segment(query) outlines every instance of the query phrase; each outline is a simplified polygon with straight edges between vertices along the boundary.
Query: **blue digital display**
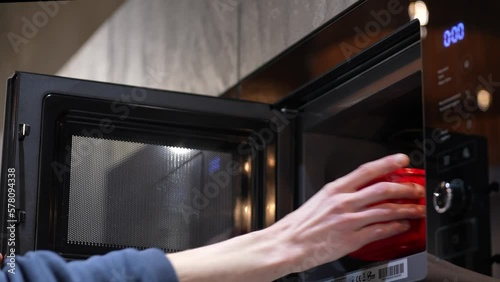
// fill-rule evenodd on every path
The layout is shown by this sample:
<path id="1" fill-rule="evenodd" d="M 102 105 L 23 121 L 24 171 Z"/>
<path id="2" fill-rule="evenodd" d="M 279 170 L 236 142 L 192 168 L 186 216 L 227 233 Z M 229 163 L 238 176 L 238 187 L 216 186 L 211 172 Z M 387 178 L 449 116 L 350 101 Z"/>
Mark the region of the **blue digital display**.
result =
<path id="1" fill-rule="evenodd" d="M 448 30 L 445 30 L 443 36 L 443 44 L 446 48 L 458 42 L 463 40 L 465 37 L 465 28 L 464 24 L 460 22 L 461 23 L 459 23 Z"/>

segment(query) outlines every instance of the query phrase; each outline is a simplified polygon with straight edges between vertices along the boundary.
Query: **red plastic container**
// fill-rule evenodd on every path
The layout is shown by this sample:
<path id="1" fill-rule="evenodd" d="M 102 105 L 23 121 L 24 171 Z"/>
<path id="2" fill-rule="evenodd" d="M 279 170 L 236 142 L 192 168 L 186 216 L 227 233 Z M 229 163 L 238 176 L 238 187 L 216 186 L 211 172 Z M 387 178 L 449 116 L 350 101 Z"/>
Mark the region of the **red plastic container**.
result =
<path id="1" fill-rule="evenodd" d="M 380 261 L 393 259 L 422 252 L 426 249 L 426 226 L 425 219 L 412 219 L 410 222 L 410 228 L 407 232 L 385 239 L 371 243 L 352 253 L 348 256 L 358 259 L 368 261 Z M 402 168 L 376 180 L 367 186 L 380 182 L 410 183 L 409 182 L 420 184 L 425 187 L 425 171 L 421 169 L 407 168 Z M 389 201 L 391 202 L 404 204 L 407 203 L 417 203 L 425 206 L 425 197 L 419 200 L 412 200 L 406 199 Z"/>

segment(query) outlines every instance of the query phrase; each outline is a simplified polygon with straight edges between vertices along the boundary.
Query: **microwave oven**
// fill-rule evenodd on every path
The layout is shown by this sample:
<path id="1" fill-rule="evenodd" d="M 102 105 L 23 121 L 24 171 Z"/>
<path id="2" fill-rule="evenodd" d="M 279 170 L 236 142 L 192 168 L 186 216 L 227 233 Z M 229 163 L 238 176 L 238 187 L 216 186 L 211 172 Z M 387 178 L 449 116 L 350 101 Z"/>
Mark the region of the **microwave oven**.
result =
<path id="1" fill-rule="evenodd" d="M 424 3 L 429 16 L 428 22 L 410 18 L 418 2 L 368 0 L 359 2 L 246 78 L 219 98 L 137 87 L 19 72 L 8 81 L 2 163 L 1 202 L 8 208 L 1 211 L 1 252 L 5 252 L 10 237 L 15 236 L 15 254 L 40 249 L 53 250 L 68 259 L 80 259 L 126 247 L 143 248 L 155 247 L 171 253 L 209 244 L 269 226 L 302 204 L 325 184 L 366 162 L 392 153 L 403 152 L 410 156 L 412 167 L 426 170 L 427 210 L 426 247 L 391 260 L 365 261 L 348 256 L 305 272 L 284 277 L 283 281 L 355 281 L 369 278 L 373 281 L 418 281 L 426 278 L 428 253 L 474 272 L 499 277 L 494 263 L 500 248 L 500 231 L 494 220 L 499 211 L 497 190 L 499 154 L 496 149 L 499 106 L 493 95 L 498 84 L 494 80 L 500 71 L 494 63 L 500 34 L 493 25 L 499 4 L 494 1 L 418 1 L 420 6 Z M 457 13 L 448 13 L 450 4 L 457 8 Z"/>

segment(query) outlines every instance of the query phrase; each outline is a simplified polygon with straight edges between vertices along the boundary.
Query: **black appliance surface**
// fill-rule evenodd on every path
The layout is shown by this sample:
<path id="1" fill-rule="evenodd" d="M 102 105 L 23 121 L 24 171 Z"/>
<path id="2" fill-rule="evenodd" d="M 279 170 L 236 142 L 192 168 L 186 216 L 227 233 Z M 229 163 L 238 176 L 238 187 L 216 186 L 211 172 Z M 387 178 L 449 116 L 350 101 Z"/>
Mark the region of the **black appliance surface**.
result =
<path id="1" fill-rule="evenodd" d="M 276 146 L 281 141 L 282 129 L 288 122 L 282 115 L 268 105 L 148 89 L 17 72 L 9 82 L 7 98 L 9 112 L 5 126 L 2 180 L 14 175 L 16 183 L 14 197 L 9 196 L 7 180 L 2 183 L 2 201 L 15 201 L 16 212 L 2 210 L 2 252 L 7 252 L 7 225 L 15 221 L 17 225 L 15 251 L 21 254 L 33 249 L 51 249 L 68 258 L 80 258 L 125 247 L 146 248 L 155 247 L 174 252 L 213 243 L 268 226 L 274 222 L 277 215 L 290 212 L 277 212 L 276 198 L 279 191 L 275 165 L 278 160 Z M 280 207 L 286 208 L 286 202 L 281 202 Z"/>

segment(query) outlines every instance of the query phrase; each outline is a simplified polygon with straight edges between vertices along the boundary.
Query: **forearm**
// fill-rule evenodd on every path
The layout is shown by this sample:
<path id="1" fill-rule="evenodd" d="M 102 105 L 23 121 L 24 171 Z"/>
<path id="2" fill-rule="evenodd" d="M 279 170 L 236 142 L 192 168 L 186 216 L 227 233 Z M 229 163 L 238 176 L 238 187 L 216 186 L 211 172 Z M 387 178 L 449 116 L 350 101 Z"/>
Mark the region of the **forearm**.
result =
<path id="1" fill-rule="evenodd" d="M 230 281 L 271 281 L 283 276 L 290 272 L 289 268 L 296 256 L 286 249 L 284 242 L 278 242 L 279 238 L 266 229 L 241 236 L 219 243 L 200 248 L 172 254 L 166 254 L 175 269 L 180 282 L 202 281 L 206 282 L 215 281 L 219 282 Z"/>
<path id="2" fill-rule="evenodd" d="M 102 256 L 94 256 L 86 260 L 75 261 L 68 263 L 59 255 L 53 252 L 47 251 L 39 251 L 29 252 L 22 256 L 17 256 L 15 261 L 10 264 L 6 264 L 2 272 L 0 272 L 0 281 L 98 281 L 120 281 L 124 280 L 137 281 L 166 281 L 170 282 L 177 281 L 174 270 L 169 262 L 165 259 L 162 251 L 158 249 L 151 249 L 140 251 L 133 249 L 125 249 L 111 252 Z"/>

